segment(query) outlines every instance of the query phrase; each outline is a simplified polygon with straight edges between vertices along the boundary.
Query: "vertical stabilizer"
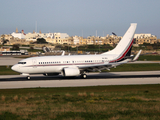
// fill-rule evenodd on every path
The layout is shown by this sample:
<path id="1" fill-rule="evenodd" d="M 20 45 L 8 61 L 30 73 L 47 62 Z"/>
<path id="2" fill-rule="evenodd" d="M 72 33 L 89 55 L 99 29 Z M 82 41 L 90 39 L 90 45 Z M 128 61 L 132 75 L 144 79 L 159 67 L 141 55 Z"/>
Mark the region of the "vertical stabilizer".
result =
<path id="1" fill-rule="evenodd" d="M 125 56 L 131 48 L 131 47 L 133 43 L 133 39 L 134 35 L 137 25 L 137 23 L 131 23 L 130 27 L 128 29 L 121 40 L 120 41 L 116 47 L 112 50 L 108 52 L 102 53 L 103 54 L 112 54 L 119 55 L 117 56 L 118 58 L 116 59 L 120 59 L 120 58 Z"/>

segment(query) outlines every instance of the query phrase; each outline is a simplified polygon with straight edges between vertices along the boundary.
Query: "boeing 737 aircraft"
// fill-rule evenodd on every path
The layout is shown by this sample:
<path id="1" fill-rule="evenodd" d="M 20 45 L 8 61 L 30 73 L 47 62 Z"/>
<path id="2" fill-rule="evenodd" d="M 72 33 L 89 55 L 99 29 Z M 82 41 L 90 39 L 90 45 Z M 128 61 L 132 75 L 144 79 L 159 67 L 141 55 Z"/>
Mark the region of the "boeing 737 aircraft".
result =
<path id="1" fill-rule="evenodd" d="M 132 60 L 130 55 L 131 53 L 131 48 L 134 40 L 133 39 L 137 24 L 136 23 L 132 23 L 127 31 L 116 47 L 112 50 L 98 55 L 75 55 L 49 56 L 33 57 L 21 60 L 16 64 L 11 69 L 22 74 L 23 75 L 27 76 L 27 79 L 30 79 L 30 74 L 37 74 L 52 75 L 56 75 L 61 74 L 64 76 L 77 76 L 81 75 L 83 79 L 87 77 L 86 72 L 96 71 L 100 71 L 106 69 L 110 70 L 109 69 L 128 62 Z M 141 51 L 140 51 L 134 60 L 136 60 L 138 57 Z"/>

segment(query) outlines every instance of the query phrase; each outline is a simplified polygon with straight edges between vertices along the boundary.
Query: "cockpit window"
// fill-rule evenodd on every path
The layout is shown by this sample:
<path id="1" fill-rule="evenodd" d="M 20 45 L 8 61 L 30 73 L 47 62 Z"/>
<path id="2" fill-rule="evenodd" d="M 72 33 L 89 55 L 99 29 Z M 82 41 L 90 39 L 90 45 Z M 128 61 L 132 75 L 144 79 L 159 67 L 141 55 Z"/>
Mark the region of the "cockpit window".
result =
<path id="1" fill-rule="evenodd" d="M 26 62 L 18 62 L 18 64 L 26 64 Z"/>

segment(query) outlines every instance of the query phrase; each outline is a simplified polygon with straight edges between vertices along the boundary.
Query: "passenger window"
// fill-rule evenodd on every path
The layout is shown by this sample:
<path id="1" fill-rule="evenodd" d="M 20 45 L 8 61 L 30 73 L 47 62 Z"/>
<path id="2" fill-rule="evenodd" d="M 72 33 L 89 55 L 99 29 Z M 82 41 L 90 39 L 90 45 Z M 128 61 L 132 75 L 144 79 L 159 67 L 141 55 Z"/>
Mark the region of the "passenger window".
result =
<path id="1" fill-rule="evenodd" d="M 26 64 L 26 62 L 18 62 L 18 64 Z"/>

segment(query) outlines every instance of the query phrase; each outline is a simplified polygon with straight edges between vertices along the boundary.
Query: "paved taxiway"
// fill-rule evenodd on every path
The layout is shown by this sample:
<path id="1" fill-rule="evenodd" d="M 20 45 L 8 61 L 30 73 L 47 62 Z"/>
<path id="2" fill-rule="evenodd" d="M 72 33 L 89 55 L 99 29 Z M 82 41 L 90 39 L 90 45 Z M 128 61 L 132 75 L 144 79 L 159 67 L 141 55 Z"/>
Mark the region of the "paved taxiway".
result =
<path id="1" fill-rule="evenodd" d="M 0 66 L 8 65 L 12 65 L 16 64 L 21 60 L 23 59 L 21 58 L 16 58 L 8 56 L 0 56 Z"/>
<path id="2" fill-rule="evenodd" d="M 65 78 L 59 75 L 60 76 L 52 76 L 54 77 L 49 76 L 35 75 L 31 76 L 31 80 L 26 80 L 24 76 L 16 75 L 12 75 L 0 76 L 0 89 L 22 88 L 26 88 L 45 87 L 70 87 L 85 86 L 89 86 L 108 85 L 122 85 L 149 84 L 160 84 L 160 71 L 145 71 L 140 72 L 120 72 L 102 73 L 92 73 L 88 74 L 88 78 L 86 79 L 81 79 L 80 77 L 72 78 Z"/>

